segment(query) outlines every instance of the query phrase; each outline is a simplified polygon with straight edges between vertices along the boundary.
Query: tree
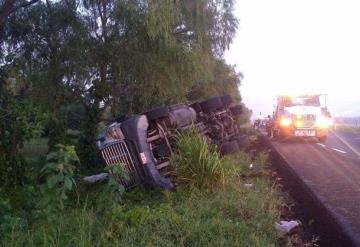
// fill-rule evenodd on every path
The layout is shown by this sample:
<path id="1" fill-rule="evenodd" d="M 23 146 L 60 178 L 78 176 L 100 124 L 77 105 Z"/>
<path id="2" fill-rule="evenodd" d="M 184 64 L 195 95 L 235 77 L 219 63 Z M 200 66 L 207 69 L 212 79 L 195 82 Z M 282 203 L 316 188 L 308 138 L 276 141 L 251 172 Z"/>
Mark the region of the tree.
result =
<path id="1" fill-rule="evenodd" d="M 82 26 L 78 17 L 76 1 L 60 1 L 54 2 L 46 1 L 46 3 L 40 2 L 33 6 L 19 11 L 9 19 L 9 24 L 6 31 L 8 36 L 7 43 L 6 59 L 20 73 L 30 81 L 32 82 L 34 99 L 40 104 L 48 106 L 52 115 L 50 126 L 49 144 L 51 148 L 57 143 L 63 142 L 65 134 L 64 123 L 60 108 L 65 101 L 67 95 L 73 82 L 75 71 L 79 70 L 79 58 L 81 43 L 79 37 L 82 32 Z"/>
<path id="2" fill-rule="evenodd" d="M 24 8 L 33 4 L 39 1 L 40 0 L 28 0 L 30 1 L 24 0 L 1 0 L 0 3 L 0 27 L 2 27 L 6 21 L 9 16 L 17 11 L 22 8 Z"/>
<path id="3" fill-rule="evenodd" d="M 4 83 L 0 85 L 0 182 L 1 186 L 5 186 L 21 184 L 28 178 L 26 175 L 29 169 L 19 151 L 22 147 L 25 141 L 28 141 L 32 138 L 40 134 L 42 127 L 43 115 L 38 107 L 35 106 L 29 99 L 15 98 L 7 88 Z"/>
<path id="4" fill-rule="evenodd" d="M 241 97 L 237 89 L 240 82 L 240 75 L 235 72 L 234 68 L 226 64 L 222 57 L 234 36 L 237 26 L 237 20 L 233 14 L 233 0 L 204 0 L 200 1 L 188 0 L 116 0 L 73 0 L 19 1 L 1 0 L 1 15 L 5 16 L 2 28 L 3 37 L 1 47 L 0 65 L 3 79 L 9 78 L 10 73 L 22 78 L 32 85 L 31 97 L 34 102 L 46 106 L 52 115 L 49 127 L 49 143 L 52 148 L 57 143 L 66 143 L 66 121 L 62 109 L 70 105 L 80 106 L 84 113 L 78 148 L 82 164 L 90 164 L 95 158 L 96 149 L 94 141 L 98 133 L 99 122 L 104 118 L 104 112 L 110 112 L 109 119 L 122 115 L 140 113 L 154 106 L 170 104 L 186 100 L 196 100 L 217 94 L 230 94 L 240 101 Z M 5 14 L 5 6 L 11 6 L 9 14 Z"/>
<path id="5" fill-rule="evenodd" d="M 118 86 L 114 98 L 118 100 L 120 110 L 131 113 L 140 112 L 157 105 L 174 103 L 184 100 L 194 86 L 209 87 L 209 81 L 213 81 L 218 73 L 218 61 L 230 43 L 237 26 L 237 21 L 233 14 L 233 1 L 213 1 L 144 1 L 131 1 L 134 5 L 129 5 L 129 1 L 119 1 L 114 8 L 114 27 L 122 31 L 117 33 L 116 39 L 119 45 L 115 46 L 117 51 L 111 56 L 117 61 L 113 63 L 117 66 L 114 84 Z M 238 80 L 234 77 L 233 90 L 228 91 L 237 92 Z M 111 107 L 115 107 L 114 101 Z"/>
<path id="6" fill-rule="evenodd" d="M 1 45 L 1 41 L 3 38 L 3 30 L 6 22 L 9 16 L 19 10 L 23 8 L 25 8 L 39 1 L 40 0 L 28 0 L 30 1 L 24 0 L 0 0 L 0 47 Z"/>

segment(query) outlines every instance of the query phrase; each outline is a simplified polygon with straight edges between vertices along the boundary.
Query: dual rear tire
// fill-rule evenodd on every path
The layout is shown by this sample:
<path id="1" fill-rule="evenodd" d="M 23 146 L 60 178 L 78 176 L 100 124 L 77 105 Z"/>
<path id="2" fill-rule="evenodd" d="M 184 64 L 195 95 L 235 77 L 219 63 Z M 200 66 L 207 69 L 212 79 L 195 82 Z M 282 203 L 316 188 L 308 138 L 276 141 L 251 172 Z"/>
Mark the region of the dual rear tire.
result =
<path id="1" fill-rule="evenodd" d="M 144 113 L 147 117 L 149 121 L 151 121 L 166 117 L 169 115 L 169 109 L 166 107 L 158 107 Z"/>
<path id="2" fill-rule="evenodd" d="M 211 113 L 213 111 L 218 110 L 222 108 L 223 108 L 223 103 L 221 97 L 214 97 L 202 102 L 200 102 L 200 106 L 203 112 L 206 113 Z"/>

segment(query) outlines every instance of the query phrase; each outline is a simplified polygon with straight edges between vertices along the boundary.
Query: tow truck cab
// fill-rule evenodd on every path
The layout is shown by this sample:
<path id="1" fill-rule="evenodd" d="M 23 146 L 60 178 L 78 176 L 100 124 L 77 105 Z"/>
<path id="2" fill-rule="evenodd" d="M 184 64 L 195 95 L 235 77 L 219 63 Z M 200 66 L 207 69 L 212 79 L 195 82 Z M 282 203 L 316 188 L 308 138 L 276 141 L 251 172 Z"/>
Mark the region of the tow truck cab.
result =
<path id="1" fill-rule="evenodd" d="M 333 121 L 327 107 L 327 95 L 321 94 L 315 95 L 289 96 L 279 96 L 277 99 L 277 103 L 273 118 L 273 122 L 272 135 L 275 137 L 316 137 L 321 142 L 325 142 L 327 137 L 329 128 L 333 125 Z"/>

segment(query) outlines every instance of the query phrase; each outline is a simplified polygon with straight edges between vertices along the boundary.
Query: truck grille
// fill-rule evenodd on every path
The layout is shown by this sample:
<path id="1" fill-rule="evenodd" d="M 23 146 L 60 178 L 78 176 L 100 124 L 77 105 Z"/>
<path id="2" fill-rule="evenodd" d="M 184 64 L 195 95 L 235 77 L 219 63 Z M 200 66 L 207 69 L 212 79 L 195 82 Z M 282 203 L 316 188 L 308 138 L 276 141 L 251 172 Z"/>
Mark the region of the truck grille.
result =
<path id="1" fill-rule="evenodd" d="M 311 121 L 315 122 L 316 120 L 316 115 L 310 114 L 306 114 L 308 115 L 304 115 L 304 119 L 307 121 L 311 122 Z"/>
<path id="2" fill-rule="evenodd" d="M 121 164 L 125 167 L 128 172 L 130 180 L 125 180 L 124 178 L 118 177 L 117 178 L 118 181 L 122 184 L 127 187 L 132 187 L 138 184 L 139 182 L 139 177 L 137 172 L 136 165 L 130 153 L 127 145 L 125 141 L 120 140 L 119 142 L 113 143 L 112 144 L 105 147 L 101 150 L 102 155 L 107 165 Z"/>
<path id="3" fill-rule="evenodd" d="M 298 121 L 301 121 L 303 126 L 304 127 L 311 128 L 309 127 L 314 127 L 314 126 L 316 122 L 316 115 L 312 114 L 305 114 L 303 115 L 294 115 L 293 118 L 294 119 Z"/>

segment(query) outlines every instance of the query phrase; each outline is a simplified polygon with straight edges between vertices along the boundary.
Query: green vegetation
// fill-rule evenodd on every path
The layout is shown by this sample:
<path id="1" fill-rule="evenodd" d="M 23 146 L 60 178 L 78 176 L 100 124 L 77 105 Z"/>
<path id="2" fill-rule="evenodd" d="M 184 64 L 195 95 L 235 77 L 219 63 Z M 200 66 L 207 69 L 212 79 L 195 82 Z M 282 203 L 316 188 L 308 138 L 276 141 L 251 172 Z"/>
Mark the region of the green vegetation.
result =
<path id="1" fill-rule="evenodd" d="M 360 134 L 360 126 L 344 125 L 336 125 L 336 130 L 340 131 L 353 133 L 356 134 Z"/>
<path id="2" fill-rule="evenodd" d="M 253 189 L 246 189 L 239 183 L 234 183 L 216 191 L 210 194 L 195 189 L 190 192 L 181 190 L 174 193 L 158 192 L 149 193 L 142 191 L 131 192 L 124 198 L 124 206 L 119 206 L 100 215 L 93 208 L 86 206 L 80 207 L 58 214 L 58 219 L 54 222 L 43 222 L 34 226 L 28 231 L 23 232 L 14 230 L 6 241 L 9 246 L 35 246 L 39 245 L 50 246 L 180 246 L 201 246 L 206 245 L 215 246 L 275 246 L 277 242 L 277 236 L 273 226 L 278 217 L 277 209 L 279 202 L 277 192 L 261 180 L 256 180 Z"/>
<path id="3" fill-rule="evenodd" d="M 155 106 L 190 100 L 199 100 L 213 95 L 229 94 L 240 103 L 241 97 L 238 88 L 241 78 L 234 68 L 224 62 L 223 55 L 234 37 L 238 22 L 233 14 L 234 0 L 177 1 L 169 0 L 101 1 L 87 0 L 71 1 L 67 0 L 27 1 L 2 0 L 0 5 L 0 241 L 3 246 L 154 246 L 198 246 L 209 245 L 232 246 L 275 246 L 278 242 L 273 225 L 278 218 L 281 201 L 275 185 L 269 182 L 265 154 L 255 158 L 245 153 L 223 159 L 200 136 L 186 135 L 180 137 L 178 151 L 173 160 L 174 169 L 180 184 L 176 192 L 132 190 L 127 193 L 115 178 L 127 179 L 120 163 L 107 170 L 115 175 L 102 184 L 94 185 L 84 184 L 81 179 L 83 175 L 104 169 L 94 141 L 106 122 L 122 115 L 138 113 Z M 247 122 L 250 111 L 246 111 L 241 118 L 242 124 Z"/>
<path id="4" fill-rule="evenodd" d="M 201 189 L 213 190 L 225 184 L 227 177 L 231 176 L 235 171 L 235 166 L 231 162 L 227 162 L 221 158 L 219 153 L 216 149 L 206 142 L 205 137 L 198 134 L 194 131 L 186 133 L 179 136 L 177 153 L 172 158 L 172 162 L 174 167 L 174 171 L 178 178 L 180 184 Z"/>
<path id="5" fill-rule="evenodd" d="M 193 134 L 186 134 L 179 137 L 178 151 L 174 159 L 175 170 L 182 181 L 175 192 L 136 189 L 125 193 L 112 177 L 107 183 L 100 185 L 85 185 L 77 182 L 77 189 L 66 180 L 72 181 L 73 170 L 60 170 L 66 167 L 71 168 L 71 164 L 77 160 L 71 147 L 59 146 L 57 151 L 48 155 L 47 183 L 41 186 L 54 191 L 53 195 L 30 187 L 19 189 L 12 195 L 13 191 L 7 191 L 11 197 L 2 197 L 0 201 L 0 211 L 2 215 L 0 226 L 1 239 L 6 246 L 143 246 L 201 246 L 206 245 L 215 246 L 276 246 L 279 242 L 273 223 L 279 220 L 281 206 L 283 203 L 276 186 L 269 179 L 269 173 L 266 168 L 267 156 L 264 152 L 254 157 L 242 152 L 233 156 L 222 158 L 207 144 L 205 139 Z M 50 210 L 58 208 L 59 202 L 47 200 L 55 196 L 59 199 L 68 199 L 59 210 Z M 118 176 L 126 177 L 119 164 L 110 170 Z M 55 170 L 51 169 L 56 162 Z M 66 198 L 61 195 L 65 191 Z"/>
<path id="6" fill-rule="evenodd" d="M 76 166 L 79 162 L 79 159 L 75 151 L 74 146 L 66 146 L 59 144 L 56 146 L 57 150 L 52 152 L 47 155 L 46 159 L 46 163 L 44 167 L 40 171 L 42 175 L 46 177 L 47 184 L 46 188 L 47 198 L 57 201 L 55 203 L 51 203 L 51 200 L 46 202 L 50 207 L 54 207 L 54 205 L 59 205 L 59 209 L 64 210 L 64 201 L 68 199 L 68 193 L 72 191 L 76 187 L 76 183 L 74 177 Z"/>
<path id="7" fill-rule="evenodd" d="M 40 137 L 38 138 L 34 138 L 27 142 L 26 141 L 20 151 L 20 154 L 29 159 L 37 159 L 46 155 L 48 151 L 48 138 Z"/>
<path id="8" fill-rule="evenodd" d="M 8 91 L 3 89 L 2 84 L 0 84 L 0 186 L 13 186 L 22 182 L 31 169 L 27 166 L 24 157 L 19 152 L 20 148 L 23 147 L 24 143 L 40 135 L 42 127 L 42 123 L 44 118 L 44 114 L 40 112 L 38 107 L 30 101 L 24 100 L 20 102 L 13 97 Z"/>
<path id="9" fill-rule="evenodd" d="M 238 89 L 242 76 L 223 60 L 223 54 L 230 44 L 237 30 L 238 22 L 233 13 L 235 3 L 231 0 L 179 1 L 166 0 L 161 2 L 152 0 L 119 1 L 69 0 L 27 1 L 2 0 L 0 6 L 0 185 L 25 184 L 34 175 L 26 172 L 27 167 L 35 173 L 42 164 L 30 164 L 29 159 L 34 159 L 45 152 L 53 151 L 57 144 L 74 145 L 80 160 L 79 170 L 84 174 L 89 174 L 103 169 L 94 140 L 103 126 L 119 116 L 139 113 L 152 107 L 189 100 L 197 100 L 220 94 L 229 94 L 240 103 L 241 99 Z M 47 147 L 28 149 L 30 143 L 34 143 L 33 139 L 41 137 L 48 142 Z M 248 115 L 244 114 L 241 119 L 247 121 Z"/>
<path id="10" fill-rule="evenodd" d="M 123 165 L 124 164 L 113 164 L 112 166 L 108 166 L 108 167 L 104 169 L 106 170 L 113 176 L 109 176 L 106 186 L 104 186 L 102 194 L 98 199 L 98 202 L 102 205 L 106 205 L 114 208 L 118 206 L 122 202 L 122 198 L 125 191 L 125 187 L 120 183 L 119 184 L 119 180 L 124 181 L 129 181 L 129 175 Z"/>

